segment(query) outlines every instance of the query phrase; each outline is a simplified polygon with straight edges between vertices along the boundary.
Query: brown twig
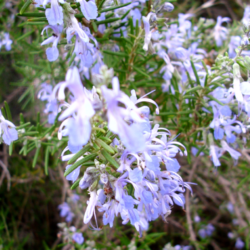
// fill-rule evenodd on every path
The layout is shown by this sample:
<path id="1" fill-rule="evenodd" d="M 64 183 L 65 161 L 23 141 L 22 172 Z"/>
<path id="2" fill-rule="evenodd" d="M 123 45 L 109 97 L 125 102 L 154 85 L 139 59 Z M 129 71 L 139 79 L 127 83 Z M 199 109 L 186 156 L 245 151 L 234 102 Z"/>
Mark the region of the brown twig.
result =
<path id="1" fill-rule="evenodd" d="M 12 101 L 16 96 L 20 95 L 20 93 L 24 91 L 25 87 L 22 86 L 22 87 L 17 88 L 14 90 L 13 91 L 10 95 L 7 96 L 5 101 L 9 102 L 8 103 Z M 2 103 L 1 105 L 0 103 L 0 108 L 4 107 L 4 103 Z"/>
<path id="2" fill-rule="evenodd" d="M 214 250 L 221 250 L 221 249 L 217 244 L 216 242 L 212 240 L 211 243 L 212 247 L 213 245 Z"/>
<path id="3" fill-rule="evenodd" d="M 71 190 L 68 182 L 64 176 L 62 169 L 63 168 L 59 165 L 58 167 L 60 176 L 63 182 L 62 197 L 62 202 L 64 202 L 66 198 L 66 194 L 69 193 L 67 194 L 71 196 L 72 194 L 72 190 Z"/>
<path id="4" fill-rule="evenodd" d="M 198 249 L 198 245 L 196 241 L 196 237 L 195 233 L 193 229 L 191 216 L 190 209 L 189 190 L 187 190 L 186 195 L 186 215 L 187 221 L 190 237 L 190 239 L 193 243 L 196 249 Z M 188 181 L 189 183 L 192 179 L 195 171 L 198 165 L 198 163 L 200 159 L 200 157 L 197 157 L 196 161 L 194 163 L 189 176 L 188 179 Z"/>
<path id="5" fill-rule="evenodd" d="M 242 215 L 237 205 L 236 204 L 236 200 L 233 194 L 230 189 L 228 184 L 230 184 L 230 182 L 229 182 L 221 176 L 219 176 L 219 181 L 222 185 L 222 186 L 230 201 L 233 205 L 235 210 L 235 213 L 239 221 L 239 225 L 242 227 L 243 227 L 247 226 L 246 222 L 243 220 Z"/>
<path id="6" fill-rule="evenodd" d="M 3 170 L 3 171 L 0 181 L 0 187 L 2 184 L 2 182 L 5 176 L 6 176 L 7 180 L 7 188 L 8 192 L 10 190 L 11 178 L 10 174 L 6 165 L 0 160 L 0 165 L 2 166 Z"/>

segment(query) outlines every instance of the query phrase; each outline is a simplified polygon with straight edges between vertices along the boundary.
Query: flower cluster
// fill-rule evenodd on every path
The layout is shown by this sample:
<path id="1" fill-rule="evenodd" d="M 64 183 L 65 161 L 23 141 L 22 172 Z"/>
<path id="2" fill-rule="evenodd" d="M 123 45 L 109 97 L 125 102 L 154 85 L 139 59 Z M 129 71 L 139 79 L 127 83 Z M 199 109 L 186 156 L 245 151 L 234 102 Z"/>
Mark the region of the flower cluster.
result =
<path id="1" fill-rule="evenodd" d="M 198 233 L 201 238 L 205 238 L 211 236 L 215 229 L 213 225 L 209 224 L 207 226 L 201 229 L 200 229 Z"/>
<path id="2" fill-rule="evenodd" d="M 184 154 L 188 154 L 184 146 L 170 138 L 171 134 L 168 130 L 161 128 L 157 124 L 151 127 L 149 106 L 136 107 L 139 103 L 146 102 L 156 105 L 156 113 L 159 113 L 157 104 L 145 95 L 138 99 L 134 90 L 130 97 L 121 91 L 117 77 L 112 78 L 112 89 L 102 86 L 96 89 L 95 87 L 90 91 L 83 87 L 77 67 L 68 70 L 65 81 L 60 83 L 50 92 L 49 96 L 57 97 L 60 102 L 60 109 L 64 111 L 60 113 L 59 119 L 62 123 L 58 132 L 59 140 L 64 136 L 68 136 L 68 145 L 62 153 L 62 161 L 68 161 L 77 155 L 87 144 L 91 146 L 93 142 L 93 121 L 107 120 L 107 129 L 115 135 L 113 142 L 109 145 L 99 138 L 96 139 L 97 143 L 104 148 L 101 152 L 107 157 L 103 150 L 115 153 L 113 158 L 116 163 L 112 163 L 112 172 L 101 156 L 95 155 L 95 164 L 87 168 L 79 182 L 79 187 L 83 189 L 88 188 L 90 196 L 84 218 L 84 223 L 90 223 L 94 228 L 99 229 L 91 221 L 92 217 L 96 218 L 96 209 L 103 213 L 103 224 L 113 226 L 114 217 L 120 215 L 124 224 L 130 222 L 141 233 L 148 228 L 148 222 L 161 217 L 165 220 L 171 212 L 171 207 L 176 204 L 184 208 L 185 200 L 184 193 L 187 188 L 191 191 L 189 183 L 184 182 L 178 173 L 180 166 L 176 158 L 176 154 L 184 155 L 179 147 L 184 147 Z M 81 164 L 77 163 L 91 156 L 92 151 L 88 151 L 76 158 L 74 164 L 66 167 L 66 178 L 75 183 L 80 175 Z M 67 220 L 71 220 L 72 214 L 66 202 L 60 206 L 62 216 L 66 216 Z M 104 131 L 103 124 L 99 124 L 99 130 Z M 65 89 L 70 90 L 70 96 L 66 95 Z M 47 95 L 43 95 L 45 100 Z"/>
<path id="3" fill-rule="evenodd" d="M 60 216 L 65 218 L 66 223 L 70 223 L 72 222 L 74 217 L 77 216 L 77 210 L 80 209 L 78 202 L 79 202 L 80 197 L 76 194 L 72 194 L 67 200 L 67 202 L 64 202 L 57 207 L 60 211 Z M 61 231 L 58 236 L 62 237 L 63 241 L 68 243 L 70 242 L 79 244 L 83 244 L 84 240 L 82 233 L 78 232 L 75 226 L 73 226 L 67 227 L 65 223 L 59 223 L 58 225 L 61 230 Z"/>
<path id="4" fill-rule="evenodd" d="M 68 162 L 65 171 L 66 180 L 73 182 L 73 186 L 88 190 L 90 196 L 84 216 L 84 223 L 90 224 L 93 229 L 99 230 L 96 212 L 103 213 L 103 224 L 112 227 L 116 216 L 120 215 L 123 224 L 130 222 L 140 234 L 148 228 L 148 223 L 160 217 L 165 221 L 175 203 L 183 208 L 185 204 L 184 191 L 191 190 L 190 183 L 184 182 L 178 173 L 180 166 L 177 160 L 177 155 L 188 155 L 185 146 L 174 139 L 169 130 L 151 122 L 150 107 L 140 104 L 146 102 L 157 107 L 155 114 L 159 115 L 159 108 L 155 101 L 148 98 L 149 93 L 138 99 L 133 89 L 130 97 L 121 90 L 117 72 L 123 72 L 126 79 L 121 78 L 121 86 L 127 86 L 135 75 L 130 72 L 133 66 L 138 75 L 162 78 L 162 93 L 172 97 L 181 96 L 178 102 L 172 101 L 171 105 L 178 118 L 173 122 L 179 130 L 180 114 L 188 114 L 188 119 L 192 119 L 197 116 L 209 118 L 203 123 L 195 120 L 196 124 L 192 130 L 192 151 L 195 156 L 208 154 L 215 168 L 221 165 L 220 157 L 227 152 L 236 162 L 241 155 L 239 150 L 244 142 L 250 115 L 250 84 L 242 72 L 242 68 L 249 78 L 250 55 L 248 50 L 250 27 L 249 8 L 246 9 L 242 22 L 245 28 L 244 32 L 235 33 L 232 37 L 229 27 L 230 18 L 218 16 L 217 22 L 201 18 L 196 26 L 190 20 L 194 15 L 180 13 L 177 19 L 167 26 L 166 12 L 171 12 L 174 8 L 173 4 L 166 2 L 160 5 L 159 1 L 152 3 L 146 16 L 142 15 L 143 0 L 135 2 L 121 1 L 122 6 L 115 8 L 110 1 L 102 2 L 104 9 L 98 9 L 95 1 L 78 0 L 69 2 L 62 0 L 39 0 L 34 3 L 36 7 L 43 8 L 49 25 L 43 28 L 42 35 L 46 37 L 40 45 L 47 46 L 46 53 L 48 61 L 53 62 L 59 59 L 60 53 L 69 67 L 65 79 L 54 87 L 46 83 L 42 84 L 38 97 L 47 104 L 44 112 L 48 114 L 48 122 L 55 125 L 58 119 L 61 123 L 58 129 L 58 138 L 68 137 L 67 146 L 61 154 L 62 161 Z M 108 69 L 103 58 L 101 41 L 106 40 L 125 42 L 124 48 L 111 44 L 113 51 L 104 51 L 112 55 L 125 56 L 129 71 Z M 148 63 L 146 57 L 139 64 L 145 64 L 150 76 L 138 69 L 134 55 L 142 41 L 140 54 L 144 51 L 146 56 L 154 53 L 161 62 L 159 68 Z M 59 206 L 61 216 L 68 222 L 72 221 L 74 214 L 68 203 L 65 202 Z M 205 238 L 212 235 L 214 228 L 209 224 L 199 231 L 200 238 Z M 3 133 L 3 139 L 8 144 L 17 138 L 13 125 L 11 137 L 6 139 L 9 130 Z M 206 48 L 226 49 L 226 56 L 217 56 L 217 52 Z M 91 91 L 83 86 L 82 79 L 88 84 L 93 83 Z M 206 59 L 216 57 L 214 68 Z M 8 36 L 2 44 L 11 44 Z M 80 235 L 76 235 L 74 241 L 82 241 Z M 186 247 L 177 245 L 175 249 L 189 249 Z M 190 109 L 183 111 L 182 102 Z M 129 56 L 125 47 L 131 48 Z M 203 30 L 208 39 L 204 39 Z M 111 81 L 113 88 L 108 88 Z M 196 216 L 195 221 L 201 220 Z M 210 43 L 203 47 L 203 43 Z M 228 48 L 223 48 L 226 43 Z"/>
<path id="5" fill-rule="evenodd" d="M 164 65 L 160 71 L 165 82 L 162 86 L 162 91 L 175 94 L 176 90 L 172 84 L 174 75 L 179 81 L 177 89 L 184 97 L 190 86 L 190 81 L 196 82 L 192 87 L 210 88 L 210 97 L 204 97 L 208 104 L 204 104 L 203 110 L 205 113 L 212 114 L 213 118 L 207 130 L 207 134 L 209 143 L 209 155 L 215 167 L 221 166 L 219 158 L 227 151 L 236 163 L 241 154 L 235 149 L 239 148 L 239 140 L 240 136 L 244 139 L 250 114 L 250 103 L 249 105 L 250 85 L 249 80 L 244 81 L 241 75 L 240 62 L 235 60 L 239 59 L 244 62 L 244 67 L 248 69 L 250 61 L 248 56 L 250 52 L 246 49 L 249 42 L 249 8 L 246 8 L 242 21 L 245 27 L 245 33 L 241 32 L 241 36 L 229 36 L 229 30 L 221 24 L 230 22 L 230 18 L 219 16 L 215 25 L 212 33 L 217 47 L 222 47 L 224 43 L 228 40 L 228 57 L 218 56 L 215 67 L 212 68 L 204 63 L 207 53 L 204 49 L 200 48 L 203 41 L 196 32 L 201 27 L 212 26 L 209 20 L 202 19 L 198 22 L 197 26 L 193 26 L 189 19 L 193 16 L 189 14 L 179 14 L 178 20 L 178 24 L 171 24 L 167 31 L 158 32 L 155 28 L 159 18 L 159 13 L 149 13 L 147 17 L 143 17 L 145 33 L 144 48 L 146 50 L 150 49 L 164 60 Z M 224 73 L 217 76 L 217 69 L 222 68 Z M 181 108 L 176 103 L 176 109 Z M 214 131 L 211 137 L 210 129 Z M 220 87 L 213 88 L 219 83 Z M 208 78 L 211 84 L 208 87 Z M 238 112 L 235 110 L 238 105 Z M 205 142 L 208 139 L 203 138 Z"/>
<path id="6" fill-rule="evenodd" d="M 72 226 L 68 228 L 65 223 L 59 223 L 58 225 L 61 230 L 61 231 L 58 235 L 59 238 L 60 236 L 63 240 L 63 242 L 68 244 L 71 243 L 76 243 L 80 245 L 82 245 L 84 241 L 84 237 L 83 237 L 82 233 L 76 231 L 78 230 L 73 226 Z"/>

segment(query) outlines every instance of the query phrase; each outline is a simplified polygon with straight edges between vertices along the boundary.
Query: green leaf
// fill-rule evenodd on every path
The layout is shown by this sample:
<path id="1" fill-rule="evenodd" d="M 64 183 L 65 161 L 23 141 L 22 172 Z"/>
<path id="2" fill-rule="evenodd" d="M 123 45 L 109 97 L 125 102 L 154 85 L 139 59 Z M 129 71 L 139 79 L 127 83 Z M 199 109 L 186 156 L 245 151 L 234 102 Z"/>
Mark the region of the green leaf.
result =
<path id="1" fill-rule="evenodd" d="M 197 86 L 192 88 L 191 88 L 187 90 L 186 89 L 186 94 L 193 92 L 195 92 L 201 89 L 203 89 L 203 87 L 201 86 Z"/>
<path id="2" fill-rule="evenodd" d="M 45 136 L 55 130 L 56 126 L 55 124 L 53 125 L 41 134 L 41 138 L 45 137 Z"/>
<path id="3" fill-rule="evenodd" d="M 129 57 L 129 55 L 123 52 L 115 52 L 111 51 L 103 50 L 103 53 L 107 54 L 112 55 L 123 57 Z"/>
<path id="4" fill-rule="evenodd" d="M 136 32 L 136 36 L 140 35 L 139 34 L 140 29 L 139 25 L 139 21 L 140 20 L 136 19 L 136 30 L 135 28 Z"/>
<path id="5" fill-rule="evenodd" d="M 4 107 L 2 107 L 1 109 L 2 115 L 5 117 L 3 118 L 7 118 L 7 117 Z"/>
<path id="6" fill-rule="evenodd" d="M 196 80 L 198 85 L 201 85 L 199 77 L 196 69 L 192 60 L 191 61 L 191 65 L 195 75 Z"/>
<path id="7" fill-rule="evenodd" d="M 81 18 L 85 17 L 84 16 L 83 14 L 75 14 L 75 17 L 80 19 Z"/>
<path id="8" fill-rule="evenodd" d="M 21 16 L 28 8 L 33 1 L 34 0 L 27 0 L 23 6 L 22 7 L 20 11 Z"/>
<path id="9" fill-rule="evenodd" d="M 162 116 L 166 116 L 173 115 L 177 115 L 177 112 L 161 112 L 161 113 L 157 115 Z"/>
<path id="10" fill-rule="evenodd" d="M 103 129 L 98 127 L 93 127 L 93 131 L 94 130 L 98 131 L 104 134 L 107 132 Z"/>
<path id="11" fill-rule="evenodd" d="M 96 24 L 93 20 L 92 25 L 94 32 L 97 32 L 98 30 L 97 24 Z"/>
<path id="12" fill-rule="evenodd" d="M 107 0 L 102 0 L 98 6 L 98 10 L 100 10 L 105 2 Z"/>
<path id="13" fill-rule="evenodd" d="M 20 125 L 23 125 L 24 123 L 24 117 L 22 113 L 20 113 Z"/>
<path id="14" fill-rule="evenodd" d="M 81 179 L 79 179 L 75 181 L 71 187 L 71 191 L 72 190 L 76 189 L 79 185 L 79 183 Z"/>
<path id="15" fill-rule="evenodd" d="M 184 95 L 184 98 L 187 99 L 193 99 L 197 100 L 198 98 L 194 96 L 190 95 Z"/>
<path id="16" fill-rule="evenodd" d="M 33 29 L 32 31 L 28 32 L 16 39 L 16 43 L 17 42 L 31 35 L 34 31 Z"/>
<path id="17" fill-rule="evenodd" d="M 237 189 L 240 189 L 250 178 L 250 174 L 248 175 L 240 181 L 240 182 L 237 187 Z"/>
<path id="18" fill-rule="evenodd" d="M 109 144 L 113 141 L 112 140 L 108 138 L 103 136 L 99 136 L 99 138 Z"/>
<path id="19" fill-rule="evenodd" d="M 131 4 L 133 2 L 131 2 L 117 6 L 112 7 L 104 9 L 100 11 L 101 13 L 115 10 L 116 9 L 118 9 L 126 6 Z M 99 9 L 101 8 L 99 7 L 101 4 L 98 6 L 98 10 Z"/>
<path id="20" fill-rule="evenodd" d="M 76 56 L 75 52 L 71 57 L 70 62 L 69 60 L 69 65 L 70 67 L 73 62 Z"/>
<path id="21" fill-rule="evenodd" d="M 32 164 L 33 169 L 36 165 L 40 150 L 40 147 L 37 147 L 35 155 L 32 163 Z"/>
<path id="22" fill-rule="evenodd" d="M 13 150 L 13 143 L 12 141 L 9 147 L 9 154 L 11 157 Z"/>
<path id="23" fill-rule="evenodd" d="M 97 25 L 104 24 L 106 24 L 118 21 L 119 20 L 121 19 L 119 18 L 110 18 L 108 19 L 107 19 L 99 21 L 96 22 Z"/>
<path id="24" fill-rule="evenodd" d="M 211 95 L 206 96 L 208 97 L 212 100 L 213 100 L 219 104 L 223 106 L 225 105 L 217 99 Z"/>
<path id="25" fill-rule="evenodd" d="M 9 106 L 7 102 L 8 101 L 4 101 L 5 111 L 6 109 L 7 119 L 10 121 L 12 121 L 12 118 Z"/>
<path id="26" fill-rule="evenodd" d="M 45 174 L 48 175 L 48 169 L 49 159 L 49 155 L 50 147 L 47 147 L 45 151 Z"/>
<path id="27" fill-rule="evenodd" d="M 104 149 L 103 150 L 102 148 L 101 153 L 107 161 L 113 165 L 114 167 L 118 169 L 119 167 L 119 165 L 113 157 Z"/>
<path id="28" fill-rule="evenodd" d="M 48 24 L 47 22 L 25 22 L 18 25 L 18 27 L 21 27 L 27 25 L 40 25 L 44 26 Z"/>
<path id="29" fill-rule="evenodd" d="M 200 147 L 197 153 L 196 152 L 196 157 L 198 157 L 200 153 L 204 151 L 206 147 L 205 145 L 201 147 Z"/>
<path id="30" fill-rule="evenodd" d="M 26 136 L 30 136 L 39 134 L 39 132 L 37 131 L 28 131 L 23 134 Z"/>
<path id="31" fill-rule="evenodd" d="M 142 75 L 150 79 L 151 78 L 150 75 L 149 75 L 145 72 L 144 72 L 140 69 L 135 66 L 133 66 L 133 68 L 137 73 Z"/>
<path id="32" fill-rule="evenodd" d="M 73 171 L 78 167 L 81 165 L 84 166 L 89 166 L 88 160 L 89 161 L 95 158 L 97 155 L 96 153 L 92 153 L 92 154 L 85 156 L 84 158 L 77 161 L 65 171 L 64 175 L 65 177 Z M 85 164 L 86 162 L 87 164 L 87 165 Z"/>
<path id="33" fill-rule="evenodd" d="M 90 145 L 86 145 L 86 146 L 76 153 L 68 162 L 68 164 L 71 164 L 75 162 L 80 156 L 84 156 L 84 153 L 88 152 L 91 148 L 91 147 Z"/>
<path id="34" fill-rule="evenodd" d="M 47 18 L 45 17 L 36 17 L 38 18 L 34 18 L 28 19 L 28 22 L 47 22 Z"/>
<path id="35" fill-rule="evenodd" d="M 129 14 L 131 9 L 129 9 L 125 14 L 121 16 L 121 20 L 122 20 Z"/>
<path id="36" fill-rule="evenodd" d="M 33 17 L 46 17 L 45 14 L 46 13 L 36 12 L 32 12 L 34 13 L 28 12 L 30 13 L 21 13 L 16 15 L 18 16 Z"/>
<path id="37" fill-rule="evenodd" d="M 112 149 L 113 148 L 105 143 L 105 142 L 98 138 L 96 138 L 96 141 L 98 145 L 102 147 L 110 153 L 113 154 L 116 152 Z"/>

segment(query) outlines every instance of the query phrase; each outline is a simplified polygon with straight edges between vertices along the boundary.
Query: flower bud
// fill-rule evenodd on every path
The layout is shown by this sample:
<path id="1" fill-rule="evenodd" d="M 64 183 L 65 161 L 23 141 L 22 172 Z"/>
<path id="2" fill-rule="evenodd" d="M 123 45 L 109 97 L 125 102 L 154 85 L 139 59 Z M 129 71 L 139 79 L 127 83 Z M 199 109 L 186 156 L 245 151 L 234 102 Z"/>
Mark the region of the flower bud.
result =
<path id="1" fill-rule="evenodd" d="M 109 68 L 105 65 L 102 65 L 100 69 L 100 73 L 98 74 L 92 74 L 92 80 L 95 86 L 108 85 L 111 81 L 114 75 L 114 72 L 112 68 L 111 69 L 107 69 Z"/>
<path id="2" fill-rule="evenodd" d="M 174 9 L 174 5 L 168 2 L 165 2 L 162 6 L 161 10 L 165 12 L 172 12 Z"/>
<path id="3" fill-rule="evenodd" d="M 103 184 L 107 184 L 108 182 L 108 175 L 106 173 L 102 173 L 100 177 L 100 180 Z"/>
<path id="4" fill-rule="evenodd" d="M 81 179 L 79 183 L 79 187 L 82 189 L 84 189 L 92 185 L 97 179 L 99 175 L 99 171 L 94 167 L 90 167 L 88 168 L 87 168 L 82 179 Z"/>
<path id="5" fill-rule="evenodd" d="M 95 190 L 98 184 L 98 180 L 95 180 L 91 186 L 89 188 L 90 193 L 91 192 Z"/>

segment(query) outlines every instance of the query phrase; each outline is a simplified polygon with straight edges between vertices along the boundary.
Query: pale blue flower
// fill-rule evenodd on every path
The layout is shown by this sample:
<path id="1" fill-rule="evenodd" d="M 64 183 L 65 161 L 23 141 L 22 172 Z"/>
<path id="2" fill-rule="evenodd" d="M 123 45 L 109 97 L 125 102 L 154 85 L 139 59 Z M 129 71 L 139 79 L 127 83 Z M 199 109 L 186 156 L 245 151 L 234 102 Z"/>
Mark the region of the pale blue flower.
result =
<path id="1" fill-rule="evenodd" d="M 136 168 L 130 171 L 129 172 L 129 177 L 132 182 L 136 183 L 141 181 L 142 179 L 142 171 L 140 169 Z"/>
<path id="2" fill-rule="evenodd" d="M 210 156 L 212 160 L 215 167 L 217 167 L 221 165 L 219 159 L 221 155 L 221 149 L 218 147 L 214 145 L 210 145 Z"/>
<path id="3" fill-rule="evenodd" d="M 50 0 L 51 4 L 51 8 L 46 9 L 45 14 L 48 21 L 50 25 L 63 25 L 63 8 L 59 5 L 58 0 Z M 64 0 L 59 0 L 60 3 L 64 3 Z M 44 5 L 45 7 L 45 4 Z"/>
<path id="4" fill-rule="evenodd" d="M 58 102 L 52 89 L 52 86 L 46 83 L 44 83 L 40 85 L 42 87 L 38 93 L 37 97 L 41 100 L 43 101 L 47 101 L 46 107 L 44 111 L 44 113 L 47 113 L 48 115 L 48 122 L 49 124 L 53 124 L 58 113 L 59 107 Z"/>
<path id="5" fill-rule="evenodd" d="M 91 126 L 90 119 L 95 113 L 94 109 L 91 102 L 86 94 L 86 91 L 81 82 L 79 73 L 76 67 L 68 70 L 66 77 L 66 81 L 58 84 L 57 86 L 58 92 L 58 96 L 59 100 L 65 100 L 65 89 L 68 88 L 73 96 L 73 101 L 63 113 L 59 117 L 59 121 L 64 120 L 61 125 L 59 129 L 58 134 L 59 140 L 64 136 L 69 136 L 69 142 L 68 144 L 70 148 L 79 147 L 85 145 L 88 141 L 90 137 L 91 131 Z M 65 120 L 63 119 L 68 118 Z"/>
<path id="6" fill-rule="evenodd" d="M 240 249 L 244 248 L 245 244 L 241 239 L 242 238 L 237 237 L 239 238 L 236 239 L 235 248 Z"/>
<path id="7" fill-rule="evenodd" d="M 234 212 L 234 205 L 230 202 L 227 203 L 227 208 L 230 213 L 233 214 Z"/>
<path id="8" fill-rule="evenodd" d="M 228 31 L 229 30 L 221 25 L 225 22 L 227 23 L 231 21 L 231 19 L 227 17 L 223 17 L 219 16 L 217 18 L 217 22 L 214 28 L 214 33 L 213 33 L 215 41 L 217 46 L 220 47 L 223 45 L 223 41 L 227 39 Z"/>
<path id="9" fill-rule="evenodd" d="M 53 33 L 51 37 L 47 38 L 46 40 L 41 43 L 41 45 L 45 45 L 51 43 L 52 43 L 52 47 L 47 48 L 46 50 L 46 54 L 49 61 L 53 61 L 57 60 L 58 56 L 59 56 L 59 52 L 57 46 L 60 40 L 61 34 L 63 27 L 58 25 L 56 26 L 48 25 L 43 29 L 41 34 L 43 35 L 44 31 L 50 29 L 52 29 Z"/>
<path id="10" fill-rule="evenodd" d="M 163 11 L 170 12 L 172 12 L 174 9 L 174 5 L 168 2 L 165 2 L 162 6 Z"/>
<path id="11" fill-rule="evenodd" d="M 236 52 L 235 49 L 237 49 L 241 44 L 241 37 L 239 36 L 233 36 L 230 38 L 230 42 L 228 46 L 229 47 L 229 51 L 228 54 L 230 58 L 234 58 L 236 56 Z"/>
<path id="12" fill-rule="evenodd" d="M 80 3 L 80 6 L 82 13 L 87 20 L 94 19 L 96 19 L 98 14 L 98 12 L 96 4 L 94 0 L 89 0 L 88 2 L 85 0 L 78 0 L 76 1 Z"/>
<path id="13" fill-rule="evenodd" d="M 67 38 L 68 43 L 72 38 L 73 36 L 77 34 L 82 41 L 85 42 L 89 42 L 89 38 L 85 31 L 83 30 L 81 25 L 78 21 L 72 13 L 70 16 L 70 21 L 69 25 L 66 30 Z"/>
<path id="14" fill-rule="evenodd" d="M 112 81 L 113 90 L 107 89 L 106 85 L 101 87 L 103 95 L 105 99 L 107 104 L 107 108 L 108 126 L 110 130 L 114 133 L 118 134 L 121 140 L 126 147 L 132 152 L 136 152 L 142 150 L 145 146 L 145 140 L 143 136 L 143 131 L 141 131 L 140 123 L 144 121 L 140 116 L 140 113 L 138 109 L 130 99 L 127 95 L 120 91 L 119 86 L 119 82 L 117 77 L 114 77 Z"/>
<path id="15" fill-rule="evenodd" d="M 250 25 L 250 6 L 247 6 L 244 11 L 244 14 L 242 20 L 241 20 L 245 27 L 248 29 Z"/>
<path id="16" fill-rule="evenodd" d="M 18 133 L 16 129 L 14 124 L 11 122 L 5 119 L 0 110 L 0 136 L 2 136 L 3 141 L 8 145 L 12 144 L 10 143 L 18 139 Z"/>
<path id="17" fill-rule="evenodd" d="M 1 46 L 5 46 L 6 51 L 10 51 L 11 49 L 11 45 L 13 42 L 10 38 L 10 37 L 9 33 L 5 33 L 4 35 L 4 39 L 0 40 L 0 49 L 1 51 Z"/>
<path id="18" fill-rule="evenodd" d="M 152 30 L 150 30 L 150 21 L 153 20 L 153 21 L 157 18 L 155 14 L 151 12 L 146 16 L 148 17 L 142 16 L 142 20 L 144 24 L 145 36 L 144 40 L 144 44 L 143 49 L 146 51 L 148 51 L 148 47 L 151 40 L 152 34 Z"/>
<path id="19" fill-rule="evenodd" d="M 179 30 L 184 36 L 186 33 L 189 38 L 191 34 L 191 30 L 192 24 L 188 19 L 189 19 L 194 15 L 192 14 L 187 14 L 179 13 L 178 15 L 179 29 Z"/>
<path id="20" fill-rule="evenodd" d="M 83 244 L 84 240 L 84 236 L 83 238 L 82 233 L 74 233 L 72 236 L 72 240 L 78 244 L 81 244 L 79 245 Z"/>
<path id="21" fill-rule="evenodd" d="M 74 170 L 69 174 L 66 176 L 66 179 L 73 182 L 74 183 L 77 179 L 80 173 L 80 166 Z M 71 167 L 71 165 L 70 165 L 66 166 L 66 167 L 65 171 Z"/>
<path id="22" fill-rule="evenodd" d="M 206 226 L 206 227 L 199 230 L 198 233 L 201 238 L 205 238 L 211 236 L 215 229 L 213 225 L 209 224 Z"/>
<path id="23" fill-rule="evenodd" d="M 74 213 L 72 212 L 70 207 L 67 202 L 65 202 L 61 204 L 58 207 L 58 208 L 60 211 L 60 215 L 61 217 L 65 217 L 65 219 L 67 222 L 71 222 L 74 216 Z"/>
<path id="24" fill-rule="evenodd" d="M 90 198 L 88 202 L 87 208 L 84 215 L 84 220 L 83 220 L 85 224 L 89 223 L 92 217 L 95 213 L 95 207 L 97 203 L 98 199 L 98 196 L 96 190 L 89 192 L 90 194 Z"/>

